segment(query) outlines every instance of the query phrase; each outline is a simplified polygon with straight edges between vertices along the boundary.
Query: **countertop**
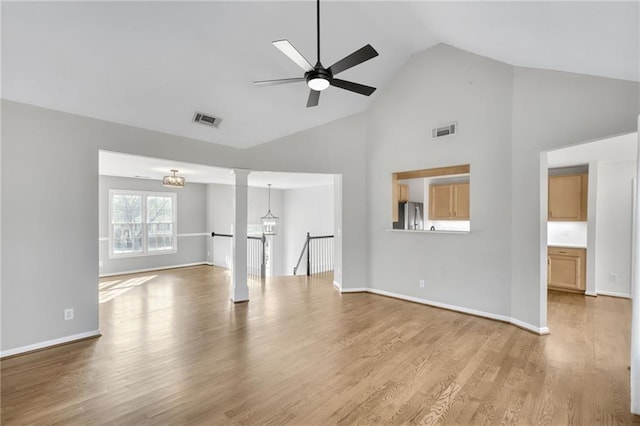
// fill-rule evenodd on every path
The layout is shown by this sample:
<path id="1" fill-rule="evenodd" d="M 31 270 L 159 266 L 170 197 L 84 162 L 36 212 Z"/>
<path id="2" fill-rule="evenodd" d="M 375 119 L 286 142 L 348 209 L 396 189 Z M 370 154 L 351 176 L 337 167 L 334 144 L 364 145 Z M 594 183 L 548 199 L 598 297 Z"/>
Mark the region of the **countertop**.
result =
<path id="1" fill-rule="evenodd" d="M 427 230 L 421 230 L 395 229 L 386 229 L 387 232 L 411 233 L 430 234 L 468 234 L 472 231 L 464 231 L 444 230 L 433 230 L 435 231 Z"/>
<path id="2" fill-rule="evenodd" d="M 584 245 L 574 244 L 568 244 L 565 243 L 561 244 L 548 244 L 548 247 L 569 248 L 581 248 L 585 249 L 588 248 Z"/>

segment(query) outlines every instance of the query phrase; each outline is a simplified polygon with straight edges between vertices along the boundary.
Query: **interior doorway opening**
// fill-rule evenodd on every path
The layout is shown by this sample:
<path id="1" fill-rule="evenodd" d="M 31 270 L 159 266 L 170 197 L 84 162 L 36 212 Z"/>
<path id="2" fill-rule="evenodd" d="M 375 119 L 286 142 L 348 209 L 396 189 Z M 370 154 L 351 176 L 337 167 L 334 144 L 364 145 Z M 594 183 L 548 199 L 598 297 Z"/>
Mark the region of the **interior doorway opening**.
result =
<path id="1" fill-rule="evenodd" d="M 638 133 L 629 133 L 570 146 L 542 153 L 540 163 L 541 251 L 541 316 L 546 322 L 547 314 L 547 289 L 577 293 L 587 297 L 600 295 L 627 298 L 631 297 L 632 266 L 633 184 L 637 171 Z M 570 198 L 575 199 L 575 213 L 569 213 Z M 561 180 L 560 185 L 554 187 L 554 180 Z"/>
<path id="2" fill-rule="evenodd" d="M 233 233 L 234 178 L 230 169 L 106 151 L 99 151 L 99 273 L 100 277 L 200 264 L 208 264 L 230 269 L 232 265 L 230 237 Z M 250 242 L 247 255 L 261 259 L 249 273 L 260 276 L 280 276 L 293 275 L 293 270 L 308 233 L 312 235 L 333 235 L 336 224 L 336 211 L 341 211 L 341 201 L 335 188 L 341 181 L 331 174 L 252 171 L 248 179 L 248 209 L 247 232 Z M 176 203 L 175 222 L 165 226 L 174 230 L 175 252 L 158 255 L 150 251 L 128 256 L 114 256 L 111 249 L 114 238 L 110 194 L 113 189 L 145 193 L 174 194 Z M 281 219 L 277 234 L 263 236 L 260 219 L 269 209 Z M 180 188 L 167 188 L 162 185 L 163 176 L 171 174 L 173 170 L 178 170 L 177 175 L 185 177 L 186 185 Z M 143 219 L 144 213 L 139 213 L 133 220 L 141 223 L 141 228 L 147 226 Z M 325 247 L 333 262 L 334 246 Z M 324 262 L 329 256 L 325 253 Z"/>

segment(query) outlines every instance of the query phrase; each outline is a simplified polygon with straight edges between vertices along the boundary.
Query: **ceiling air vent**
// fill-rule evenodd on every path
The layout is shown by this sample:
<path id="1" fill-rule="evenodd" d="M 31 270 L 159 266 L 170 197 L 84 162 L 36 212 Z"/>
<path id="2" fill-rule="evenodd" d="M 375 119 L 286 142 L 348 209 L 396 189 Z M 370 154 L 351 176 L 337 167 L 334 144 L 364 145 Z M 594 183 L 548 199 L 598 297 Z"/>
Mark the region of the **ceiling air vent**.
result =
<path id="1" fill-rule="evenodd" d="M 453 122 L 448 124 L 438 127 L 432 129 L 432 138 L 438 138 L 453 135 L 455 135 L 457 131 L 457 122 Z"/>
<path id="2" fill-rule="evenodd" d="M 194 122 L 209 126 L 211 127 L 218 128 L 220 123 L 223 120 L 220 118 L 198 112 L 196 112 L 193 119 Z"/>

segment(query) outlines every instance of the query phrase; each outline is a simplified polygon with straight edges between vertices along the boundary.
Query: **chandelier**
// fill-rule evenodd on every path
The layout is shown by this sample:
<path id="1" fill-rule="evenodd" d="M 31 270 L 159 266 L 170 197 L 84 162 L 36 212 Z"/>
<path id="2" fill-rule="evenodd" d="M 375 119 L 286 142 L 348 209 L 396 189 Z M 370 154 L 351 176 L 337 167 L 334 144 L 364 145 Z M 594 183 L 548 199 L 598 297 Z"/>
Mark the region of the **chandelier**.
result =
<path id="1" fill-rule="evenodd" d="M 265 216 L 261 217 L 262 229 L 264 235 L 276 235 L 278 230 L 279 217 L 273 215 L 270 209 L 270 190 L 271 184 L 268 184 L 268 211 Z"/>
<path id="2" fill-rule="evenodd" d="M 185 186 L 185 178 L 181 176 L 176 176 L 176 173 L 179 171 L 175 169 L 171 169 L 172 175 L 170 176 L 164 176 L 162 183 L 165 187 L 176 187 L 181 188 Z"/>

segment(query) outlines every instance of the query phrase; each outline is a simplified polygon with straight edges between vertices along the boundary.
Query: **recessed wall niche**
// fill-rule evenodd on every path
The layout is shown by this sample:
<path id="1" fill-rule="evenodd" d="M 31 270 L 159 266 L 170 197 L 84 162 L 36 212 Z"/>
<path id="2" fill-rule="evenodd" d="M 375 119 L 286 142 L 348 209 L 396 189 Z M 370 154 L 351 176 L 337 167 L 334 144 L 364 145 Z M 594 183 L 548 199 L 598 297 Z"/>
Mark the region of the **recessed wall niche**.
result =
<path id="1" fill-rule="evenodd" d="M 440 231 L 453 232 L 470 232 L 470 164 L 459 165 L 392 173 L 392 198 L 391 202 L 392 216 L 392 228 L 396 230 L 436 232 Z"/>

